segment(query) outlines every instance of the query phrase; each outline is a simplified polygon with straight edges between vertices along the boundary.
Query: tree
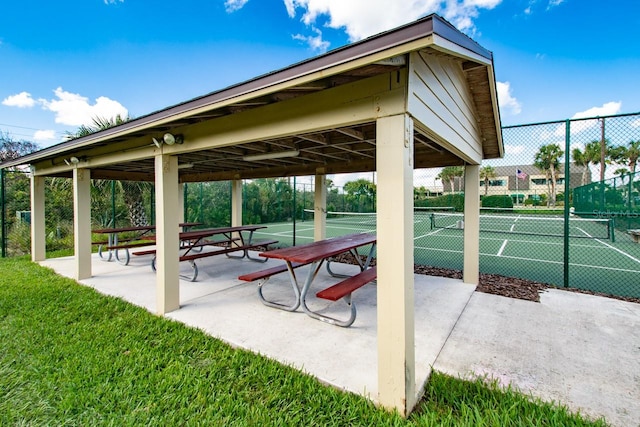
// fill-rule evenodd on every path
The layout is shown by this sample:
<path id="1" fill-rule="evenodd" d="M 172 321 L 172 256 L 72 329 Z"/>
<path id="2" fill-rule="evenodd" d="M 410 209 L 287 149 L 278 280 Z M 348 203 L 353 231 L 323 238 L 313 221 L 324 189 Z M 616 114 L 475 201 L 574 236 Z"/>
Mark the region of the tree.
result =
<path id="1" fill-rule="evenodd" d="M 495 168 L 491 166 L 485 166 L 480 169 L 480 178 L 484 180 L 484 185 L 485 189 L 484 195 L 486 196 L 488 194 L 488 190 L 489 184 L 491 179 L 495 178 L 496 176 Z"/>
<path id="2" fill-rule="evenodd" d="M 9 134 L 0 132 L 0 163 L 18 158 L 25 155 L 36 151 L 40 149 L 39 145 L 30 141 L 20 140 L 14 140 Z"/>
<path id="3" fill-rule="evenodd" d="M 368 180 L 363 178 L 345 183 L 344 190 L 347 193 L 346 198 L 351 205 L 350 209 L 353 211 L 374 211 L 375 207 L 376 185 Z"/>
<path id="4" fill-rule="evenodd" d="M 631 174 L 635 174 L 636 170 L 637 163 L 640 156 L 640 139 L 635 141 L 630 141 L 627 148 L 626 146 L 624 152 L 624 158 L 625 156 Z"/>
<path id="5" fill-rule="evenodd" d="M 66 132 L 67 139 L 76 139 L 82 137 L 104 130 L 123 124 L 131 120 L 131 116 L 122 117 L 119 114 L 111 118 L 97 117 L 92 118 L 93 125 L 82 125 L 74 132 Z"/>
<path id="6" fill-rule="evenodd" d="M 551 184 L 549 195 L 549 204 L 555 208 L 556 194 L 556 187 L 557 173 L 559 172 L 560 164 L 560 159 L 564 154 L 564 152 L 558 144 L 549 144 L 541 146 L 535 156 L 534 162 L 534 166 L 545 173 L 547 180 L 547 185 Z"/>
<path id="7" fill-rule="evenodd" d="M 455 193 L 455 178 L 464 176 L 464 168 L 460 166 L 448 166 L 443 168 L 441 172 L 435 177 L 443 181 L 449 181 L 451 188 L 451 194 Z"/>
<path id="8" fill-rule="evenodd" d="M 122 192 L 127 209 L 130 224 L 133 226 L 140 226 L 149 224 L 144 204 L 144 196 L 152 191 L 152 185 L 146 182 L 128 181 L 117 181 L 118 190 Z M 94 117 L 92 120 L 94 125 L 82 125 L 74 133 L 68 132 L 66 135 L 68 139 L 74 139 L 82 137 L 123 124 L 131 120 L 130 116 L 123 117 L 117 114 L 114 118 Z M 93 185 L 105 190 L 111 181 L 95 180 Z"/>
<path id="9" fill-rule="evenodd" d="M 591 162 L 587 154 L 578 148 L 574 148 L 572 152 L 573 162 L 574 160 L 575 165 L 583 167 L 581 182 L 583 186 L 587 184 L 587 173 Z"/>

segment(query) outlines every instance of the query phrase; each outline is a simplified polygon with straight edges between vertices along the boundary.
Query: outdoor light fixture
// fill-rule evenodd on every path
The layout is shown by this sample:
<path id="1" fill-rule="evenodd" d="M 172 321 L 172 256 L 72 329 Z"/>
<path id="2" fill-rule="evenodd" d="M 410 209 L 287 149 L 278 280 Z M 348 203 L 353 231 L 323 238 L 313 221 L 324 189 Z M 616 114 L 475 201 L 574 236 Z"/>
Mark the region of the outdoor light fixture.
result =
<path id="1" fill-rule="evenodd" d="M 243 161 L 258 161 L 263 160 L 284 158 L 291 157 L 296 157 L 300 154 L 300 150 L 289 150 L 287 151 L 283 151 L 267 152 L 258 154 L 243 156 Z"/>
<path id="2" fill-rule="evenodd" d="M 73 156 L 75 157 L 71 157 L 68 159 L 64 159 L 64 162 L 69 166 L 73 165 L 77 165 L 80 161 L 77 157 Z"/>
<path id="3" fill-rule="evenodd" d="M 180 169 L 189 169 L 194 167 L 194 164 L 192 163 L 182 163 L 184 164 L 179 164 L 177 168 Z"/>
<path id="4" fill-rule="evenodd" d="M 167 145 L 181 144 L 184 142 L 183 135 L 174 135 L 170 133 L 165 133 L 160 141 L 155 138 L 152 138 L 153 141 L 156 146 L 156 147 L 161 148 L 160 147 L 163 143 Z"/>

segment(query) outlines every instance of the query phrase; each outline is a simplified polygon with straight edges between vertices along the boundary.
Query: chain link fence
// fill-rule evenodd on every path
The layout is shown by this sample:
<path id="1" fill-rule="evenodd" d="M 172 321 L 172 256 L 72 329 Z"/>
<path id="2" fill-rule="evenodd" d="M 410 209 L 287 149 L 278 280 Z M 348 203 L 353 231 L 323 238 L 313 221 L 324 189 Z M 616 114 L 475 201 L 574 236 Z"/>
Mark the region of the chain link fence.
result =
<path id="1" fill-rule="evenodd" d="M 640 178 L 635 170 L 640 150 L 640 114 L 630 114 L 505 127 L 503 131 L 505 153 L 504 158 L 483 162 L 480 172 L 481 215 L 480 220 L 480 272 L 520 278 L 561 286 L 626 297 L 640 297 Z M 432 212 L 430 221 L 416 210 L 416 262 L 435 267 L 458 270 L 462 268 L 462 246 L 464 170 L 460 166 L 440 169 L 416 171 L 414 182 L 416 189 L 416 206 L 450 206 L 450 211 Z"/>
<path id="2" fill-rule="evenodd" d="M 570 287 L 619 296 L 640 297 L 640 175 L 635 169 L 640 151 L 640 114 L 632 114 L 503 127 L 505 157 L 484 162 L 480 170 L 481 217 L 480 222 L 480 272 L 527 279 L 563 287 Z M 464 167 L 433 168 L 414 171 L 415 237 L 415 263 L 439 269 L 461 270 L 463 262 Z M 247 180 L 243 182 L 243 224 L 268 224 L 267 232 L 284 247 L 313 240 L 314 177 Z M 327 185 L 327 236 L 375 230 L 376 187 L 374 174 L 330 176 Z M 155 216 L 153 183 L 94 180 L 92 184 L 92 220 L 94 228 L 119 227 L 153 224 Z M 29 177 L 24 171 L 2 171 L 2 206 L 3 256 L 26 254 L 30 249 L 30 208 Z M 231 225 L 231 182 L 184 183 L 184 221 L 201 223 L 203 228 Z M 73 200 L 71 179 L 47 178 L 45 195 L 47 251 L 73 248 Z"/>

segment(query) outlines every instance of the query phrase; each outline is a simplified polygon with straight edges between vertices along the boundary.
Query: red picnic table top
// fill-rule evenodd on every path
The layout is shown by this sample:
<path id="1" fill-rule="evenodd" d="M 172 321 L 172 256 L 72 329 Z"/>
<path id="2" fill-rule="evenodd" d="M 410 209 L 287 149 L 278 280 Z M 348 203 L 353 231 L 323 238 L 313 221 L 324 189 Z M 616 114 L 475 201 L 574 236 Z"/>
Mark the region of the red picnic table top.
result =
<path id="1" fill-rule="evenodd" d="M 183 232 L 180 233 L 180 240 L 195 240 L 220 234 L 227 234 L 235 232 L 249 231 L 252 232 L 259 229 L 268 228 L 263 225 L 244 225 L 240 226 L 222 227 L 215 228 L 195 230 Z"/>
<path id="2" fill-rule="evenodd" d="M 154 225 L 145 225 L 143 226 L 135 226 L 114 228 L 110 228 L 98 229 L 92 230 L 93 233 L 100 234 L 112 234 L 125 232 L 140 231 L 148 231 L 153 230 L 157 227 Z M 183 228 L 194 227 L 203 224 L 198 222 L 191 222 L 189 223 L 180 223 L 179 226 Z"/>
<path id="3" fill-rule="evenodd" d="M 277 249 L 260 253 L 260 256 L 268 258 L 280 259 L 291 262 L 306 264 L 340 254 L 364 245 L 376 243 L 376 236 L 368 233 L 358 233 L 323 240 L 302 245 Z"/>

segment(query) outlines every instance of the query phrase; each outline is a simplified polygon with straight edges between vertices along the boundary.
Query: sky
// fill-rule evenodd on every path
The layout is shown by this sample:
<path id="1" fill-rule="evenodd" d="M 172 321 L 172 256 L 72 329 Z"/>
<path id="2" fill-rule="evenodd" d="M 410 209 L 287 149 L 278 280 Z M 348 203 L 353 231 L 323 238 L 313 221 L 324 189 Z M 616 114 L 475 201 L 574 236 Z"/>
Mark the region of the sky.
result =
<path id="1" fill-rule="evenodd" d="M 94 117 L 142 116 L 287 66 L 406 23 L 431 13 L 438 13 L 493 54 L 502 126 L 611 114 L 640 112 L 640 49 L 637 36 L 640 25 L 640 0 L 220 0 L 144 1 L 128 0 L 3 0 L 0 5 L 0 132 L 15 139 L 35 142 L 43 148 L 63 141 L 67 132 L 74 132 L 82 125 L 90 125 Z"/>

